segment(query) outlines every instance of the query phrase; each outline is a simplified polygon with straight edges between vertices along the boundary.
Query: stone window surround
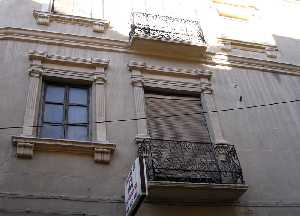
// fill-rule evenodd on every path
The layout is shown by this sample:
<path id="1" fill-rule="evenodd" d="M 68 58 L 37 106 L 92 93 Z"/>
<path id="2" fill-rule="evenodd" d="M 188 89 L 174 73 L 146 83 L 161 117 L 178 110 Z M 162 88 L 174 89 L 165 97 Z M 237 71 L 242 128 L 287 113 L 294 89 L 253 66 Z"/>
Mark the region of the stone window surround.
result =
<path id="1" fill-rule="evenodd" d="M 13 137 L 13 142 L 16 146 L 17 150 L 17 157 L 22 158 L 32 158 L 35 151 L 47 151 L 66 152 L 71 153 L 93 155 L 95 162 L 104 163 L 109 163 L 112 155 L 116 147 L 116 145 L 109 142 L 106 135 L 106 92 L 105 88 L 106 78 L 106 69 L 110 61 L 106 60 L 93 58 L 87 59 L 67 57 L 66 56 L 50 55 L 45 52 L 32 51 L 28 54 L 31 61 L 31 65 L 29 71 L 29 82 L 23 128 L 22 135 Z M 104 122 L 102 123 L 93 123 L 92 127 L 93 137 L 93 141 L 81 141 L 58 139 L 40 138 L 36 137 L 36 128 L 34 126 L 37 122 L 39 110 L 39 104 L 41 93 L 42 77 L 55 77 L 65 79 L 75 79 L 88 82 L 92 85 L 92 118 L 93 122 Z M 57 65 L 70 65 L 91 68 L 95 68 L 95 72 L 84 72 L 64 70 L 49 68 L 42 64 L 49 63 Z"/>
<path id="2" fill-rule="evenodd" d="M 221 51 L 226 52 L 230 52 L 234 49 L 242 50 L 250 52 L 260 53 L 264 53 L 266 57 L 275 59 L 276 58 L 277 58 L 279 54 L 279 50 L 277 46 L 268 44 L 263 44 L 251 42 L 241 41 L 228 38 L 224 37 L 219 37 L 218 40 L 220 45 Z"/>
<path id="3" fill-rule="evenodd" d="M 201 95 L 202 104 L 204 111 L 212 110 L 216 110 L 216 104 L 213 92 L 211 80 L 212 78 L 212 72 L 207 70 L 199 69 L 185 69 L 169 67 L 150 65 L 144 62 L 131 61 L 128 65 L 128 68 L 131 73 L 131 79 L 133 87 L 133 91 L 135 106 L 135 110 L 137 122 L 137 132 L 136 139 L 137 141 L 141 139 L 150 138 L 147 127 L 145 108 L 144 87 L 156 88 L 164 90 L 172 90 L 178 92 L 187 92 L 192 94 Z M 212 142 L 215 144 L 228 144 L 224 137 L 220 122 L 220 120 L 218 112 L 209 112 L 207 116 L 207 122 Z"/>
<path id="4" fill-rule="evenodd" d="M 33 15 L 38 25 L 42 25 L 49 26 L 51 22 L 55 22 L 71 24 L 75 24 L 83 26 L 91 27 L 94 30 L 92 31 L 98 33 L 102 33 L 104 32 L 108 29 L 109 25 L 109 21 L 103 19 L 99 19 L 89 18 L 77 16 L 60 14 L 56 14 L 46 11 L 33 10 Z"/>

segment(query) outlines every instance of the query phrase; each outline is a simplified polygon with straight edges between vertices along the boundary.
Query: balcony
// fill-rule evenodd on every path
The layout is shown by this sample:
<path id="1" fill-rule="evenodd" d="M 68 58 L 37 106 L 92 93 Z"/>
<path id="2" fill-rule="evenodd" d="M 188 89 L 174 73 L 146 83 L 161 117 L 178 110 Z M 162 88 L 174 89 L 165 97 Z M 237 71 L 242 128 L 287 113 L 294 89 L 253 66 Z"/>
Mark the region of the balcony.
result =
<path id="1" fill-rule="evenodd" d="M 210 143 L 204 143 L 184 141 L 179 141 L 152 139 L 142 139 L 137 141 L 138 145 L 138 152 L 139 156 L 145 158 L 148 187 L 148 193 L 147 200 L 157 202 L 161 201 L 188 202 L 215 202 L 232 201 L 236 200 L 247 190 L 247 186 L 244 181 L 241 167 L 234 146 L 227 144 L 213 145 Z"/>
<path id="2" fill-rule="evenodd" d="M 129 37 L 131 48 L 135 50 L 162 56 L 181 57 L 199 58 L 203 56 L 207 48 L 204 36 L 199 22 L 185 19 L 166 16 L 155 15 L 144 13 L 136 12 L 132 14 L 132 19 L 131 30 L 129 34 Z"/>

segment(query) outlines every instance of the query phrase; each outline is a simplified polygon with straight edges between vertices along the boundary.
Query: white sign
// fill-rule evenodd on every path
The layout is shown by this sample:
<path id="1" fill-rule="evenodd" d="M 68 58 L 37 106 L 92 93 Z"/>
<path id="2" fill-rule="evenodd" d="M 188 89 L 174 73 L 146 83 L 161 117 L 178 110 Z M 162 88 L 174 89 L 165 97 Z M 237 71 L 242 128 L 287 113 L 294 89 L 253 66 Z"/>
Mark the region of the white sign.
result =
<path id="1" fill-rule="evenodd" d="M 126 212 L 126 216 L 134 216 L 142 202 L 147 194 L 146 175 L 146 171 L 145 166 L 144 159 L 140 158 L 137 158 L 134 162 L 127 177 L 125 184 L 125 200 Z"/>

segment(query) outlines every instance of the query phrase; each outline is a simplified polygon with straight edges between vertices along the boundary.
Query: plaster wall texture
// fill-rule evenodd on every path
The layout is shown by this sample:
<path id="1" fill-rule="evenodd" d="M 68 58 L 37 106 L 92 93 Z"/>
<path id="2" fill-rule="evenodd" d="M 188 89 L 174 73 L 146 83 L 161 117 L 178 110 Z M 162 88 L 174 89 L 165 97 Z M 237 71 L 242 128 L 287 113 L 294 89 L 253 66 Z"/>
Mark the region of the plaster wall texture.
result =
<path id="1" fill-rule="evenodd" d="M 141 206 L 138 215 L 221 215 L 300 215 L 300 188 L 298 183 L 300 179 L 299 167 L 300 157 L 300 103 L 280 103 L 280 102 L 300 99 L 300 77 L 296 76 L 235 68 L 222 69 L 210 68 L 214 73 L 212 82 L 218 109 L 236 108 L 278 102 L 278 105 L 221 112 L 219 115 L 225 139 L 235 145 L 249 189 L 234 206 L 203 206 L 199 205 L 177 206 L 164 203 L 154 204 L 146 203 Z M 109 165 L 96 164 L 88 157 L 75 155 L 51 153 L 36 153 L 32 160 L 20 160 L 15 157 L 15 149 L 11 142 L 11 136 L 21 134 L 21 129 L 0 130 L 0 215 L 72 215 L 76 214 L 95 215 L 124 215 L 123 190 L 124 180 L 135 157 L 137 149 L 134 140 L 137 130 L 135 121 L 107 123 L 108 141 L 117 144 L 117 148 Z M 171 59 L 130 54 L 121 52 L 109 52 L 33 43 L 9 40 L 0 40 L 0 127 L 22 126 L 29 81 L 28 71 L 30 64 L 27 53 L 31 50 L 46 51 L 50 54 L 85 58 L 90 57 L 109 59 L 110 61 L 107 71 L 107 120 L 130 119 L 135 117 L 133 92 L 127 64 L 132 60 L 145 62 L 149 64 L 182 68 L 207 68 L 198 62 Z M 0 27 L 7 26 L 109 38 L 127 40 L 127 36 L 112 30 L 100 35 L 92 32 L 90 28 L 73 25 L 53 23 L 48 27 L 36 25 L 31 10 L 41 8 L 37 2 L 26 0 L 1 0 L 0 5 Z M 296 39 L 285 37 L 276 37 L 281 57 L 275 61 L 283 61 L 300 65 L 300 59 L 297 53 L 300 42 Z M 241 52 L 237 54 L 250 55 Z"/>

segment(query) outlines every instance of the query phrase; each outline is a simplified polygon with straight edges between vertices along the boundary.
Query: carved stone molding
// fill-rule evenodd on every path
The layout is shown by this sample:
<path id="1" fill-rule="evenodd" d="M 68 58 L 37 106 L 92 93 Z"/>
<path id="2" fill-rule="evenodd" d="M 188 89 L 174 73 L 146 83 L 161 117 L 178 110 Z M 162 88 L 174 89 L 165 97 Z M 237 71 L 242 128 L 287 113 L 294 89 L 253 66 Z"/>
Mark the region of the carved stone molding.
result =
<path id="1" fill-rule="evenodd" d="M 46 25 L 46 26 L 50 25 L 51 22 L 55 21 L 55 22 L 71 24 L 79 25 L 83 26 L 92 27 L 92 30 L 97 33 L 101 33 L 105 32 L 108 28 L 109 27 L 109 23 L 107 20 L 97 19 L 88 18 L 76 16 L 59 14 L 52 13 L 48 12 L 40 11 L 33 10 L 33 15 L 36 20 L 37 24 L 42 25 Z"/>
<path id="2" fill-rule="evenodd" d="M 67 151 L 86 151 L 86 149 L 93 148 L 93 151 L 89 150 L 89 153 L 94 155 L 96 162 L 102 162 L 106 163 L 110 161 L 111 152 L 106 148 L 102 148 L 104 145 L 95 145 L 98 143 L 108 143 L 106 135 L 106 88 L 104 84 L 106 83 L 106 69 L 110 61 L 96 58 L 89 58 L 85 59 L 66 56 L 61 56 L 38 51 L 31 51 L 29 54 L 29 58 L 31 62 L 29 70 L 29 82 L 24 119 L 22 137 L 16 144 L 17 148 L 17 157 L 31 158 L 34 150 L 41 148 L 54 148 L 55 151 L 62 148 Z M 93 139 L 96 142 L 83 142 L 64 140 L 41 139 L 35 138 L 32 138 L 38 135 L 34 126 L 37 122 L 39 109 L 38 105 L 41 97 L 41 89 L 42 81 L 41 77 L 45 78 L 50 77 L 62 78 L 66 80 L 75 80 L 88 81 L 91 85 L 93 94 L 91 99 L 93 102 L 91 113 L 93 125 Z M 71 69 L 66 69 L 66 67 L 59 68 L 58 65 L 63 66 L 69 65 Z M 72 68 L 79 65 L 81 69 L 77 71 Z M 82 70 L 82 66 L 88 68 L 89 70 Z M 104 122 L 102 123 L 94 123 L 96 122 Z M 95 70 L 90 70 L 92 67 Z"/>
<path id="3" fill-rule="evenodd" d="M 109 163 L 114 152 L 116 148 L 116 144 L 97 142 L 81 141 L 69 140 L 57 139 L 41 138 L 29 137 L 15 136 L 11 138 L 13 143 L 17 149 L 17 157 L 22 158 L 28 158 L 28 159 L 32 158 L 35 152 L 60 152 L 74 154 L 78 154 L 89 155 L 94 157 L 95 162 L 100 163 Z"/>
<path id="4" fill-rule="evenodd" d="M 35 11 L 34 10 L 33 15 L 35 18 L 38 25 L 44 25 L 48 26 L 50 23 L 50 15 L 48 13 Z"/>
<path id="5" fill-rule="evenodd" d="M 225 52 L 230 52 L 232 49 L 231 43 L 226 41 L 222 42 L 221 50 Z"/>
<path id="6" fill-rule="evenodd" d="M 58 46 L 101 51 L 109 51 L 127 53 L 136 55 L 141 54 L 145 55 L 145 53 L 129 49 L 127 41 L 114 40 L 106 38 L 93 37 L 55 32 L 43 31 L 39 30 L 10 27 L 0 27 L 0 40 L 7 40 L 31 42 Z M 287 62 L 283 62 L 272 60 L 263 60 L 258 58 L 237 56 L 226 54 L 227 59 L 226 62 L 217 63 L 211 60 L 217 53 L 207 52 L 206 59 L 198 59 L 182 56 L 183 59 L 192 60 L 199 63 L 200 61 L 205 64 L 212 66 L 219 65 L 240 68 L 244 68 L 261 71 L 262 72 L 279 73 L 300 76 L 300 65 L 291 64 Z"/>
<path id="7" fill-rule="evenodd" d="M 34 144 L 27 142 L 24 140 L 23 142 L 21 141 L 16 143 L 17 150 L 16 151 L 16 156 L 19 158 L 26 158 L 30 159 L 34 156 L 33 155 Z"/>
<path id="8" fill-rule="evenodd" d="M 270 58 L 277 58 L 278 53 L 278 49 L 274 47 L 266 47 L 265 50 L 266 56 Z"/>
<path id="9" fill-rule="evenodd" d="M 60 69 L 54 68 L 46 67 L 42 65 L 41 66 L 33 64 L 32 63 L 29 69 L 29 73 L 30 77 L 38 77 L 42 76 L 47 77 L 58 77 L 66 79 L 70 79 L 83 80 L 96 83 L 99 84 L 103 84 L 105 83 L 107 79 L 106 77 L 106 73 L 91 72 L 86 72 L 71 70 Z"/>
<path id="10" fill-rule="evenodd" d="M 41 75 L 45 77 L 57 77 L 67 79 L 85 80 L 86 81 L 93 82 L 97 80 L 97 73 L 95 72 L 85 72 L 72 70 L 68 70 L 52 68 L 43 66 L 42 69 Z M 33 67 L 34 65 L 30 66 Z"/>
<path id="11" fill-rule="evenodd" d="M 31 65 L 28 72 L 29 72 L 29 76 L 32 77 L 36 77 L 38 78 L 42 75 L 43 71 L 43 67 L 39 64 L 31 64 Z"/>
<path id="12" fill-rule="evenodd" d="M 269 60 L 260 60 L 227 54 L 223 56 L 221 54 L 220 56 L 215 54 L 216 53 L 209 53 L 208 57 L 204 63 L 208 65 L 217 66 L 225 66 L 237 68 L 241 68 L 259 71 L 262 72 L 278 73 L 291 75 L 300 76 L 300 65 L 294 65 L 286 63 L 273 61 Z"/>
<path id="13" fill-rule="evenodd" d="M 61 64 L 68 64 L 77 66 L 96 67 L 102 67 L 105 69 L 106 69 L 109 63 L 109 60 L 102 59 L 96 58 L 82 58 L 66 56 L 56 55 L 52 54 L 48 54 L 48 53 L 35 50 L 33 50 L 28 53 L 30 61 L 31 60 L 35 60 L 44 61 Z"/>
<path id="14" fill-rule="evenodd" d="M 187 91 L 199 93 L 204 92 L 212 92 L 212 88 L 211 83 L 212 72 L 207 70 L 195 69 L 187 69 L 168 67 L 160 66 L 148 65 L 144 62 L 139 62 L 131 61 L 128 65 L 129 69 L 131 73 L 132 82 L 134 86 L 143 86 L 156 88 L 169 89 L 180 91 Z"/>
<path id="15" fill-rule="evenodd" d="M 79 58 L 67 56 L 62 56 L 34 50 L 30 51 L 28 55 L 30 60 L 32 61 L 29 71 L 30 76 L 38 76 L 42 75 L 43 76 L 56 77 L 76 79 L 85 80 L 98 83 L 106 83 L 106 74 L 105 70 L 108 66 L 109 60 L 102 59 L 96 58 Z M 64 65 L 77 66 L 91 68 L 95 68 L 95 72 L 84 71 L 86 72 L 80 71 L 61 69 L 46 67 L 44 63 L 49 63 L 57 65 Z"/>
<path id="16" fill-rule="evenodd" d="M 112 154 L 111 150 L 103 148 L 95 148 L 94 151 L 94 158 L 95 162 L 100 163 L 109 163 L 111 159 L 111 154 Z"/>
<path id="17" fill-rule="evenodd" d="M 278 50 L 277 46 L 268 44 L 264 44 L 260 43 L 249 42 L 231 39 L 225 38 L 219 38 L 219 42 L 221 45 L 221 50 L 225 52 L 230 52 L 234 49 L 237 49 L 246 51 L 259 53 L 263 53 L 269 58 L 277 58 L 278 54 Z"/>

